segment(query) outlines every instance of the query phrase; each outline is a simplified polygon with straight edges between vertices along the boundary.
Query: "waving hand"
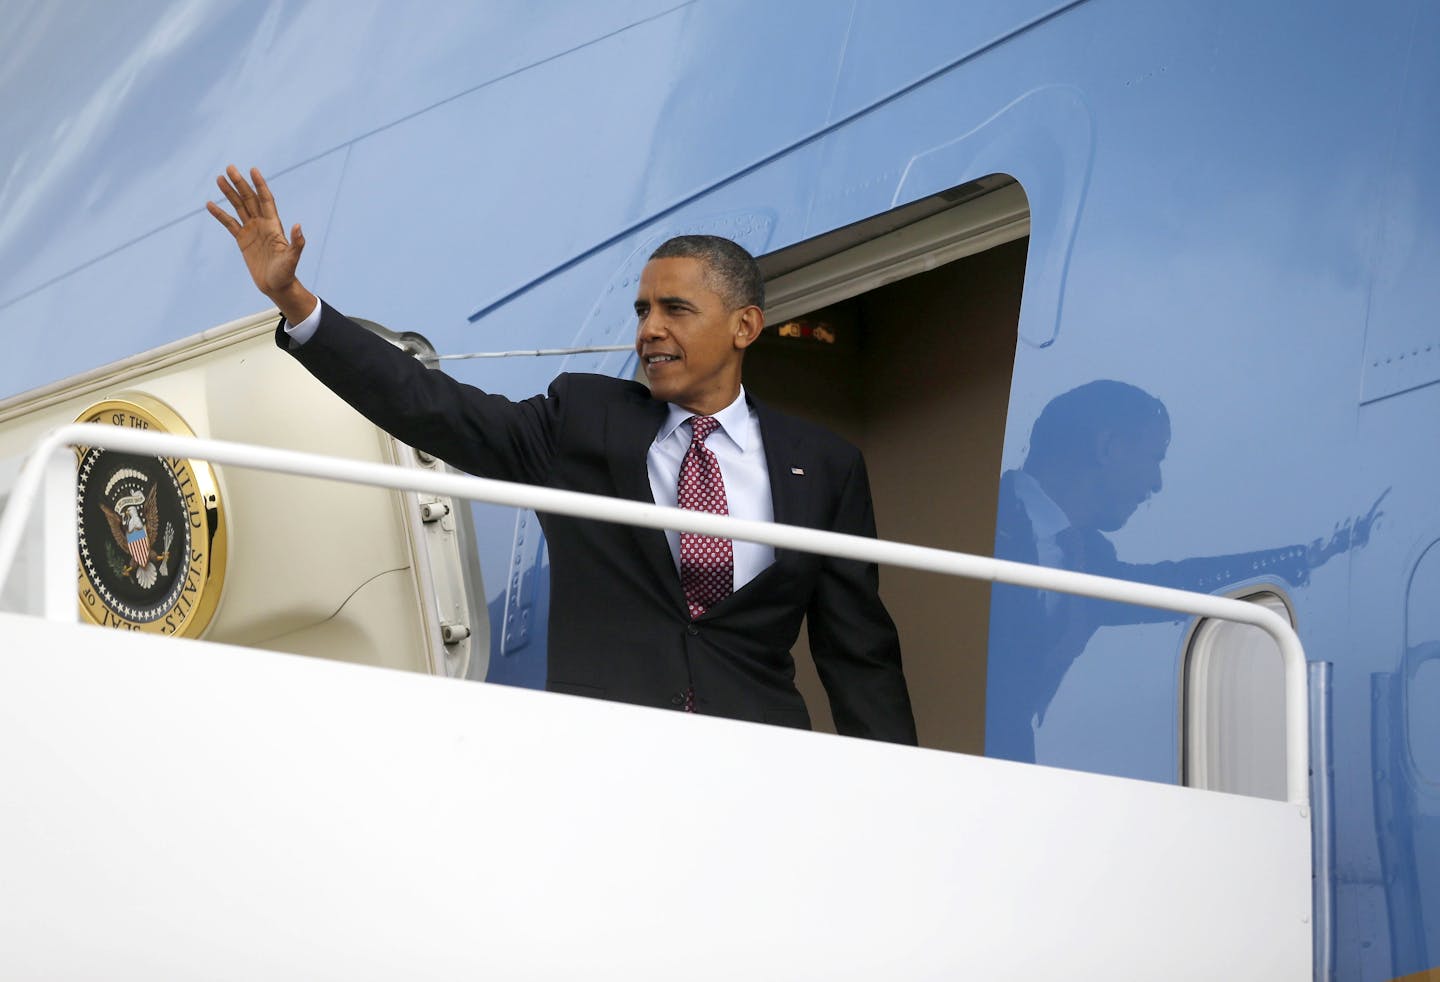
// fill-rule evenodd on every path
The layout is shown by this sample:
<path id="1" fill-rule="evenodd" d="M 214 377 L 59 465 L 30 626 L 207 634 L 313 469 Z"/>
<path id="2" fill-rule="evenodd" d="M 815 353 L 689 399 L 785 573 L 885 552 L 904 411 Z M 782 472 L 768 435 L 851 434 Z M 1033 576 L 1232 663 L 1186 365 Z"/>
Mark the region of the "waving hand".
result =
<path id="1" fill-rule="evenodd" d="M 290 323 L 297 323 L 307 317 L 314 308 L 317 299 L 296 278 L 296 269 L 306 241 L 299 223 L 291 228 L 288 240 L 279 217 L 273 195 L 258 168 L 251 168 L 252 187 L 237 167 L 230 165 L 225 174 L 217 178 L 217 184 L 235 211 L 237 217 L 233 217 L 214 202 L 207 202 L 207 209 L 234 237 L 256 287 L 273 301 Z"/>

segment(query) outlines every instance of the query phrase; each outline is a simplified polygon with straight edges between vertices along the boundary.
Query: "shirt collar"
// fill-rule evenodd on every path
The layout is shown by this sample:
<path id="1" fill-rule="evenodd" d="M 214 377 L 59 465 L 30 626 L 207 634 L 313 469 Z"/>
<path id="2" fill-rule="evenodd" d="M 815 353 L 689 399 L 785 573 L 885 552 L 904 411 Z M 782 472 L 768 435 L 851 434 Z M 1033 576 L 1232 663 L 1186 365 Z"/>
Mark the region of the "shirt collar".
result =
<path id="1" fill-rule="evenodd" d="M 1029 473 L 1019 469 L 1015 477 L 1015 491 L 1029 517 L 1033 532 L 1038 539 L 1049 539 L 1070 526 L 1071 522 L 1061 508 L 1045 491 L 1038 481 Z"/>
<path id="2" fill-rule="evenodd" d="M 743 453 L 748 449 L 749 427 L 746 425 L 750 416 L 743 384 L 735 400 L 726 407 L 713 415 L 719 424 L 719 428 Z M 667 403 L 668 410 L 666 418 L 654 441 L 659 444 L 670 438 L 679 427 L 697 414 L 672 403 Z"/>

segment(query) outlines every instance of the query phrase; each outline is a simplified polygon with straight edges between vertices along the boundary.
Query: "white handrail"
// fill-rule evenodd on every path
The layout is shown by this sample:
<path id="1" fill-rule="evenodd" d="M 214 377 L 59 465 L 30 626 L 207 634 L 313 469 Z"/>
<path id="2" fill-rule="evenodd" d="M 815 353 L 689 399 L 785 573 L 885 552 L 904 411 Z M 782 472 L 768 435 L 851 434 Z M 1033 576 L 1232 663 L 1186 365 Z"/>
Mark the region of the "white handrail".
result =
<path id="1" fill-rule="evenodd" d="M 137 454 L 208 460 L 215 463 L 386 488 L 465 498 L 574 517 L 745 540 L 782 548 L 1127 603 L 1249 624 L 1265 630 L 1278 644 L 1285 670 L 1287 800 L 1308 812 L 1309 753 L 1307 667 L 1300 639 L 1285 619 L 1257 604 L 1204 594 L 908 544 L 665 507 L 635 501 L 447 473 L 437 473 L 243 444 L 96 424 L 69 424 L 56 429 L 39 443 L 19 476 L 0 524 L 0 592 L 4 589 L 32 504 L 44 484 L 46 495 L 46 553 L 54 553 L 53 543 L 74 542 L 74 447 L 96 447 Z M 53 619 L 73 616 L 73 561 L 63 552 L 61 561 L 46 563 L 46 613 Z"/>

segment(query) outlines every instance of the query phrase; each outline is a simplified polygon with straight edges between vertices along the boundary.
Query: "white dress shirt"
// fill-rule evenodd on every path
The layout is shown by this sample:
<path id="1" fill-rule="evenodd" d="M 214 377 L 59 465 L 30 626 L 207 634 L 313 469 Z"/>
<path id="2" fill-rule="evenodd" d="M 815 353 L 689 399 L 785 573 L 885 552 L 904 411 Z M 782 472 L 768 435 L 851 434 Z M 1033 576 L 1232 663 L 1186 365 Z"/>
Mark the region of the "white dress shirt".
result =
<path id="1" fill-rule="evenodd" d="M 714 415 L 720 426 L 707 438 L 705 446 L 715 454 L 721 469 L 730 517 L 762 521 L 774 520 L 769 475 L 757 414 L 746 402 L 743 386 L 734 402 Z M 677 506 L 679 468 L 691 441 L 690 417 L 695 414 L 669 402 L 667 415 L 647 453 L 647 469 L 654 503 L 669 507 Z M 736 540 L 733 544 L 734 590 L 739 590 L 774 561 L 774 549 L 770 546 Z M 304 345 L 313 335 L 321 319 L 319 302 L 306 319 L 294 325 L 286 323 L 284 329 L 295 346 Z M 680 563 L 680 532 L 666 529 L 667 542 L 678 574 Z"/>
<path id="2" fill-rule="evenodd" d="M 296 348 L 308 342 L 317 329 L 320 319 L 321 305 L 318 299 L 313 310 L 303 321 L 293 325 L 286 321 L 284 329 Z"/>
<path id="3" fill-rule="evenodd" d="M 1058 535 L 1071 525 L 1069 518 L 1032 475 L 1023 470 L 1015 471 L 1014 489 L 1030 521 L 1035 540 L 1038 565 L 1063 568 L 1063 551 L 1058 542 Z"/>
<path id="4" fill-rule="evenodd" d="M 712 415 L 720 425 L 706 440 L 705 446 L 714 453 L 720 464 L 730 517 L 768 522 L 773 519 L 772 497 L 766 458 L 756 412 L 747 404 L 743 385 L 737 397 L 729 406 Z M 669 507 L 677 506 L 679 469 L 692 439 L 692 428 L 688 421 L 695 413 L 669 402 L 667 415 L 647 454 L 647 465 L 652 494 L 656 504 Z M 774 561 L 774 549 L 770 546 L 736 540 L 733 544 L 734 572 L 733 589 L 740 589 Z M 666 529 L 666 537 L 678 572 L 680 563 L 680 532 Z"/>

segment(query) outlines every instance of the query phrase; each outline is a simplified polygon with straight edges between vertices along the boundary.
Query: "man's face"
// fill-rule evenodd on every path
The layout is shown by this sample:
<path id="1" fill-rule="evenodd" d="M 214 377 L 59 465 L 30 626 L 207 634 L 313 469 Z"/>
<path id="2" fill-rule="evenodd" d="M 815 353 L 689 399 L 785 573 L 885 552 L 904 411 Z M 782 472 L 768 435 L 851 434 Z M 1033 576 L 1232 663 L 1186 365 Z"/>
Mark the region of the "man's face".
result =
<path id="1" fill-rule="evenodd" d="M 1101 448 L 1100 473 L 1101 488 L 1097 527 L 1104 531 L 1115 531 L 1124 525 L 1143 502 L 1162 489 L 1161 465 L 1167 452 L 1170 435 L 1168 423 L 1157 419 L 1146 423 L 1137 431 L 1111 431 Z"/>
<path id="2" fill-rule="evenodd" d="M 748 323 L 760 316 L 757 307 L 731 309 L 726 301 L 710 287 L 702 261 L 685 257 L 652 260 L 643 269 L 635 302 L 637 321 L 636 348 L 653 396 L 702 415 L 710 415 L 726 407 L 739 392 L 742 352 L 759 332 Z"/>

